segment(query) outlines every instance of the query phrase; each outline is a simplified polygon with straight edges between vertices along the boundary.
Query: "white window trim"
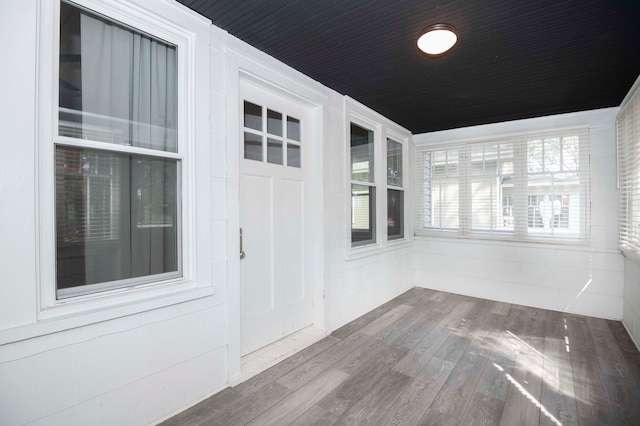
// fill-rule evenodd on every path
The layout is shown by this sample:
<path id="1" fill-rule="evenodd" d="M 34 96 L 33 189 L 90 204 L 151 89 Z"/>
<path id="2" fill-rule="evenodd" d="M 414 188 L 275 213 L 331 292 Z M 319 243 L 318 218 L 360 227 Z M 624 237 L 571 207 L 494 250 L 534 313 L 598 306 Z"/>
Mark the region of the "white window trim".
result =
<path id="1" fill-rule="evenodd" d="M 349 135 L 347 139 L 350 148 L 351 135 L 350 132 L 352 123 L 360 127 L 373 133 L 374 155 L 373 164 L 374 162 L 374 172 L 373 181 L 365 182 L 352 180 L 351 174 L 351 153 L 348 154 L 349 173 L 348 174 L 349 180 L 348 184 L 349 206 L 351 206 L 352 198 L 351 190 L 352 184 L 360 184 L 368 186 L 375 189 L 375 219 L 373 233 L 375 239 L 371 242 L 367 242 L 353 246 L 351 239 L 351 225 L 349 225 L 349 246 L 355 250 L 381 246 L 381 242 L 382 238 L 380 224 L 380 209 L 379 207 L 381 194 L 380 175 L 381 161 L 379 153 L 379 148 L 382 143 L 381 136 L 381 125 L 357 113 L 353 113 L 347 125 Z M 349 219 L 351 218 L 352 212 L 350 207 Z"/>
<path id="2" fill-rule="evenodd" d="M 345 149 L 344 154 L 346 169 L 345 213 L 346 221 L 346 260 L 354 260 L 402 248 L 410 244 L 413 238 L 412 213 L 412 183 L 409 158 L 409 151 L 412 140 L 412 136 L 410 132 L 379 114 L 345 95 L 344 100 L 345 119 L 344 144 Z M 352 246 L 351 237 L 351 160 L 350 143 L 351 139 L 350 128 L 351 123 L 372 131 L 374 135 L 374 181 L 370 185 L 376 188 L 376 241 L 365 245 Z M 399 187 L 387 185 L 387 142 L 387 137 L 402 145 L 403 188 L 404 194 L 404 234 L 402 238 L 388 239 L 387 216 L 387 188 L 394 189 Z"/>
<path id="3" fill-rule="evenodd" d="M 386 223 L 384 227 L 387 247 L 395 244 L 402 245 L 408 241 L 407 233 L 410 228 L 409 223 L 412 211 L 408 206 L 410 197 L 408 189 L 411 180 L 409 170 L 409 136 L 387 126 L 385 132 L 383 139 L 384 165 L 384 176 L 385 198 L 387 197 L 387 190 L 389 189 L 402 191 L 404 203 L 403 210 L 403 236 L 397 238 L 389 239 L 388 232 L 388 227 Z M 402 186 L 389 185 L 387 179 L 387 142 L 388 138 L 402 145 Z M 385 199 L 384 212 L 386 217 L 387 203 Z"/>
<path id="4" fill-rule="evenodd" d="M 181 181 L 182 237 L 179 242 L 182 246 L 182 277 L 174 279 L 57 300 L 55 277 L 55 200 L 54 141 L 62 138 L 57 136 L 58 106 L 58 83 L 59 1 L 40 0 L 39 4 L 38 65 L 36 159 L 38 167 L 36 206 L 38 223 L 36 227 L 38 300 L 37 318 L 40 322 L 54 320 L 56 325 L 41 325 L 40 330 L 61 329 L 108 319 L 195 299 L 213 294 L 211 263 L 210 223 L 209 179 L 199 175 L 207 172 L 206 164 L 208 155 L 201 156 L 202 148 L 196 153 L 196 135 L 203 126 L 208 135 L 208 122 L 196 121 L 196 103 L 208 102 L 208 95 L 198 95 L 195 90 L 197 77 L 202 90 L 203 76 L 209 77 L 208 39 L 210 32 L 208 21 L 191 13 L 185 14 L 182 6 L 171 4 L 158 4 L 149 0 L 140 1 L 135 4 L 129 1 L 75 0 L 72 3 L 175 45 L 178 50 L 178 139 L 182 168 Z M 19 334 L 38 335 L 39 330 L 29 329 Z M 205 194 L 196 199 L 195 192 Z M 81 319 L 75 314 L 84 314 Z"/>
<path id="5" fill-rule="evenodd" d="M 580 174 L 581 200 L 586 201 L 587 205 L 584 215 L 580 217 L 580 235 L 563 237 L 528 234 L 524 235 L 516 232 L 526 230 L 526 226 L 517 223 L 513 233 L 494 233 L 471 230 L 464 217 L 460 217 L 459 229 L 418 228 L 421 221 L 417 210 L 415 211 L 416 223 L 415 233 L 417 237 L 436 237 L 449 239 L 472 240 L 485 240 L 489 241 L 560 245 L 582 247 L 590 245 L 591 229 L 591 203 L 592 199 L 590 186 L 591 174 L 590 166 L 591 144 L 589 136 L 586 142 L 586 152 L 581 149 L 580 156 Z M 589 135 L 590 130 L 588 125 L 557 128 L 548 128 L 531 131 L 501 134 L 448 141 L 444 143 L 423 143 L 415 146 L 413 162 L 415 169 L 416 191 L 423 191 L 423 185 L 417 181 L 424 178 L 416 165 L 421 163 L 417 157 L 427 151 L 459 149 L 478 144 L 483 144 L 493 142 L 500 143 L 505 141 L 540 136 L 565 133 L 569 131 L 579 131 Z M 464 187 L 461 190 L 461 203 L 470 203 L 470 198 L 465 194 L 468 188 Z M 423 202 L 422 197 L 416 192 L 416 203 Z M 514 176 L 526 172 L 522 169 L 514 171 Z M 527 218 L 526 217 L 516 218 L 516 222 Z M 581 192 L 586 187 L 587 194 Z M 525 162 L 526 157 L 520 159 Z M 459 178 L 464 180 L 464 176 Z M 416 209 L 421 207 L 416 205 Z"/>

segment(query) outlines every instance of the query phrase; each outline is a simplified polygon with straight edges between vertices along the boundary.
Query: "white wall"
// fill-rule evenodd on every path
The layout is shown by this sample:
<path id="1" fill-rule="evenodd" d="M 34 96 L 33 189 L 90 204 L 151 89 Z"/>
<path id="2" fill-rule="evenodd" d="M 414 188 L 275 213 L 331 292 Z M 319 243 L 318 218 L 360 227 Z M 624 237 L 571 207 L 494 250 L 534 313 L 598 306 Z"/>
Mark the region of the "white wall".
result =
<path id="1" fill-rule="evenodd" d="M 623 310 L 624 260 L 617 247 L 617 211 L 615 121 L 618 108 L 605 109 L 457 129 L 413 136 L 416 144 L 429 144 L 564 127 L 589 126 L 591 149 L 591 171 L 592 217 L 591 240 L 588 246 L 484 241 L 479 239 L 467 240 L 451 238 L 417 237 L 415 244 L 415 282 L 418 286 L 513 303 L 613 319 L 621 319 Z"/>
<path id="2" fill-rule="evenodd" d="M 417 285 L 500 300 L 621 319 L 625 263 L 616 248 L 616 213 L 614 124 L 616 109 L 610 109 L 416 136 L 419 143 L 581 124 L 591 125 L 593 210 L 591 246 L 580 247 L 449 240 L 421 237 L 414 243 L 412 221 L 406 221 L 406 240 L 359 252 L 349 248 L 350 203 L 348 140 L 344 97 L 227 34 L 173 1 L 133 0 L 146 14 L 163 13 L 172 17 L 177 25 L 196 33 L 197 71 L 195 75 L 194 129 L 197 169 L 195 186 L 207 190 L 198 194 L 196 232 L 205 233 L 196 249 L 207 254 L 196 267 L 206 271 L 207 282 L 195 282 L 195 290 L 171 295 L 156 294 L 107 299 L 92 309 L 57 317 L 42 310 L 39 285 L 52 278 L 39 276 L 40 256 L 54 255 L 39 248 L 37 153 L 41 135 L 37 134 L 38 92 L 38 0 L 3 0 L 0 4 L 0 36 L 13 42 L 0 45 L 2 58 L 12 58 L 0 70 L 0 126 L 3 135 L 0 158 L 7 159 L 0 170 L 0 232 L 4 243 L 0 244 L 0 416 L 0 424 L 145 424 L 157 421 L 221 389 L 240 374 L 239 328 L 238 191 L 238 77 L 243 71 L 294 94 L 314 106 L 314 117 L 319 124 L 313 149 L 316 199 L 313 273 L 315 300 L 314 323 L 329 332 Z M 637 265 L 627 260 L 625 323 L 638 337 L 640 296 Z M 364 113 L 385 128 L 398 127 L 371 110 Z M 407 183 L 405 195 L 409 217 L 412 211 L 412 187 Z"/>
<path id="3" fill-rule="evenodd" d="M 626 257 L 625 262 L 624 291 L 624 308 L 623 323 L 637 346 L 640 350 L 640 261 Z"/>
<path id="4" fill-rule="evenodd" d="M 314 323 L 328 332 L 383 303 L 413 286 L 413 253 L 410 237 L 405 243 L 356 259 L 348 260 L 347 235 L 349 223 L 344 97 L 216 28 L 205 19 L 171 0 L 119 0 L 110 4 L 135 9 L 144 17 L 160 16 L 194 35 L 194 91 L 191 136 L 194 142 L 196 172 L 192 183 L 199 191 L 194 198 L 193 232 L 197 235 L 195 279 L 186 290 L 137 290 L 92 301 L 71 304 L 62 316 L 42 306 L 41 286 L 53 285 L 53 278 L 40 273 L 41 258 L 55 256 L 37 242 L 43 230 L 40 221 L 39 200 L 38 153 L 49 129 L 42 125 L 53 111 L 42 107 L 42 91 L 51 93 L 56 86 L 51 69 L 39 55 L 38 40 L 51 44 L 55 37 L 52 26 L 38 24 L 39 5 L 49 9 L 54 2 L 34 0 L 3 0 L 0 4 L 0 36 L 12 42 L 0 44 L 2 58 L 11 58 L 0 70 L 0 125 L 3 135 L 0 157 L 5 160 L 0 172 L 0 234 L 3 238 L 0 248 L 0 410 L 0 424 L 148 424 L 168 416 L 226 387 L 231 379 L 240 375 L 239 322 L 238 204 L 238 79 L 242 71 L 304 99 L 314 106 L 314 117 L 319 125 L 314 141 L 315 211 L 310 213 L 316 224 L 313 249 Z M 412 230 L 407 222 L 407 236 Z"/>
<path id="5" fill-rule="evenodd" d="M 190 290 L 178 291 L 171 295 L 144 292 L 94 301 L 91 309 L 75 304 L 82 313 L 50 314 L 56 309 L 42 310 L 40 302 L 40 283 L 53 285 L 52 276 L 39 276 L 38 235 L 42 231 L 37 214 L 38 189 L 37 164 L 38 141 L 47 136 L 37 135 L 38 83 L 43 84 L 36 69 L 43 64 L 38 61 L 38 2 L 34 0 L 5 0 L 0 3 L 0 34 L 6 42 L 1 44 L 0 53 L 5 60 L 0 70 L 0 128 L 3 134 L 0 152 L 4 164 L 0 170 L 0 234 L 2 238 L 0 251 L 0 425 L 15 425 L 28 423 L 69 425 L 106 424 L 148 424 L 224 387 L 227 383 L 226 208 L 220 208 L 206 192 L 194 204 L 198 208 L 197 231 L 205 234 L 196 249 L 207 256 L 197 267 L 199 277 Z M 192 133 L 196 141 L 195 152 L 196 173 L 203 183 L 197 183 L 197 188 L 211 188 L 216 197 L 224 199 L 226 192 L 226 170 L 216 157 L 220 149 L 224 152 L 224 138 L 212 139 L 218 121 L 224 122 L 224 116 L 209 121 L 213 103 L 224 101 L 224 86 L 209 77 L 209 48 L 219 52 L 221 46 L 209 43 L 210 23 L 173 2 L 137 0 L 145 17 L 161 12 L 196 35 L 194 82 L 204 93 L 195 94 Z"/>

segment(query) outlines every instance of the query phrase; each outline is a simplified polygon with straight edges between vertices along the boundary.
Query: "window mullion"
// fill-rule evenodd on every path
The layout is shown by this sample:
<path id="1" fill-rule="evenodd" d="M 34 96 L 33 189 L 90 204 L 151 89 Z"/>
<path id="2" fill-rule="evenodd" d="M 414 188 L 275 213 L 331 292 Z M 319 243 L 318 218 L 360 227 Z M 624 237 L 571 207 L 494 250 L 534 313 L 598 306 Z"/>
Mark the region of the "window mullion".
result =
<path id="1" fill-rule="evenodd" d="M 182 153 L 157 150 L 153 149 L 136 147 L 128 145 L 116 145 L 103 142 L 72 138 L 63 136 L 58 136 L 54 135 L 54 144 L 57 146 L 66 146 L 80 148 L 92 149 L 102 151 L 142 155 L 146 157 L 156 157 L 170 159 L 181 160 L 184 156 Z"/>
<path id="2" fill-rule="evenodd" d="M 463 166 L 460 168 L 459 183 L 460 190 L 459 203 L 459 230 L 464 235 L 471 233 L 472 219 L 472 201 L 471 178 L 471 156 L 469 153 L 470 149 L 467 147 L 462 147 L 459 152 L 460 164 Z"/>
<path id="3" fill-rule="evenodd" d="M 517 236 L 526 236 L 528 224 L 528 205 L 527 201 L 528 189 L 527 180 L 528 182 L 527 169 L 527 147 L 524 140 L 514 141 L 514 195 L 513 199 L 514 233 Z"/>

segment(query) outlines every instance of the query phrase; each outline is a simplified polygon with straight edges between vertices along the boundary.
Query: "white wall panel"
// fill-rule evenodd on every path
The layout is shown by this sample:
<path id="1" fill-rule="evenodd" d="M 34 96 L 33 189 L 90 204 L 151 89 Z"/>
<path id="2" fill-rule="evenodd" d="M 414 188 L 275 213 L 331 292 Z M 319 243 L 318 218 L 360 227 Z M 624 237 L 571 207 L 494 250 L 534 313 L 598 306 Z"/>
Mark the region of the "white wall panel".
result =
<path id="1" fill-rule="evenodd" d="M 195 312 L 171 320 L 158 323 L 154 323 L 140 329 L 148 343 L 148 366 L 149 374 L 153 374 L 195 358 L 204 353 L 203 345 L 205 332 L 201 318 L 201 312 Z M 219 327 L 213 322 L 206 327 L 214 330 Z"/>
<path id="2" fill-rule="evenodd" d="M 126 329 L 126 320 L 113 321 L 114 326 L 110 333 L 108 323 L 86 327 L 80 333 L 72 331 L 58 334 L 65 346 L 47 336 L 0 347 L 0 424 L 21 424 L 42 418 L 44 424 L 82 424 L 82 422 L 58 422 L 53 419 L 100 419 L 107 424 L 113 424 L 109 419 L 129 419 L 115 423 L 144 424 L 166 415 L 224 387 L 227 383 L 226 332 L 226 310 L 224 304 L 157 321 L 150 321 L 163 313 L 140 314 L 149 318 L 129 318 L 130 329 Z"/>
<path id="3" fill-rule="evenodd" d="M 0 170 L 0 233 L 2 240 L 0 251 L 0 330 L 6 329 L 34 321 L 36 312 L 31 305 L 36 296 L 36 250 L 35 203 L 34 188 L 36 176 L 35 161 L 35 113 L 36 25 L 36 1 L 7 0 L 2 2 L 0 12 L 0 35 L 4 41 L 0 51 L 5 60 L 0 70 L 0 127 L 2 134 L 0 145 L 0 157 L 3 161 Z"/>
<path id="4" fill-rule="evenodd" d="M 75 351 L 73 347 L 64 347 L 44 352 L 40 354 L 19 359 L 15 361 L 0 364 L 0 424 L 13 425 L 23 424 L 74 405 L 83 397 L 78 394 L 78 385 L 74 378 Z"/>

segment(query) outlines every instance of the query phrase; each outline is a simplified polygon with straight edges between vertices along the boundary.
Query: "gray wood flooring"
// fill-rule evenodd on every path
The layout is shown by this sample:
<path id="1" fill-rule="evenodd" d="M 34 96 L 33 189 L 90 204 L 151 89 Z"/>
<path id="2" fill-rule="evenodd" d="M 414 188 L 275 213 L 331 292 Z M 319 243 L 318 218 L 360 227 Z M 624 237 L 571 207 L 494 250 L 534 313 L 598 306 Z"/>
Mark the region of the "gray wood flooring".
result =
<path id="1" fill-rule="evenodd" d="M 497 302 L 423 289 L 414 288 L 337 330 L 326 338 L 238 386 L 229 388 L 166 421 L 162 425 L 341 425 L 345 424 L 384 425 L 640 425 L 640 355 L 621 323 Z"/>

